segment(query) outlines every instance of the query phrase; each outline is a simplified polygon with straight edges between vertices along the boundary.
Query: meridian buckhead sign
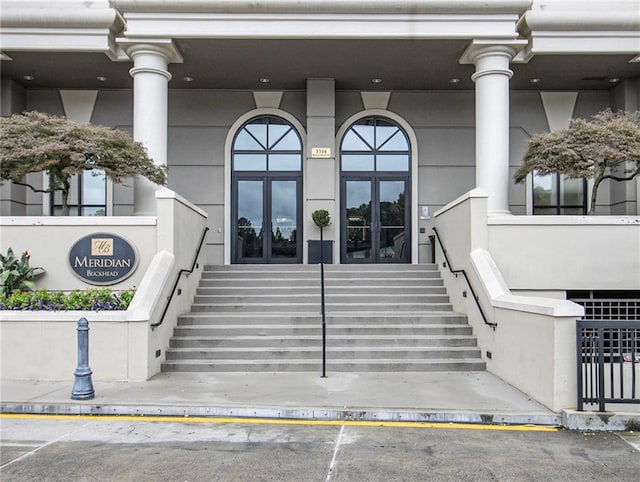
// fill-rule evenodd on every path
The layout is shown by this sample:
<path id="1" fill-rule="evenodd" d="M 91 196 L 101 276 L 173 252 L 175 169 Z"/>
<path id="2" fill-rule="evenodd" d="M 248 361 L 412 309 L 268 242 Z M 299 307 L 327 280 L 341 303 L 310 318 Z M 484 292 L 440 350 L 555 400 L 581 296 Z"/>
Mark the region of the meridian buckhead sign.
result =
<path id="1" fill-rule="evenodd" d="M 75 275 L 88 283 L 96 285 L 109 285 L 122 281 L 132 275 L 137 267 L 138 258 L 136 249 L 126 240 L 116 235 L 104 233 L 96 233 L 80 239 L 74 244 L 69 253 L 69 263 Z"/>

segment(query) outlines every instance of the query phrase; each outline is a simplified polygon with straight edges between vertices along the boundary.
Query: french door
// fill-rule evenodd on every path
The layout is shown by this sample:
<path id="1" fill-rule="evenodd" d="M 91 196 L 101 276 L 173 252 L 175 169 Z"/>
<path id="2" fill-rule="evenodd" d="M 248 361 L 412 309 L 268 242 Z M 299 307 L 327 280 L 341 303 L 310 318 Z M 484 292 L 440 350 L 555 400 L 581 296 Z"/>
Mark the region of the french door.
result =
<path id="1" fill-rule="evenodd" d="M 408 175 L 378 174 L 367 175 L 343 175 L 342 182 L 341 263 L 410 263 L 410 228 L 409 179 Z"/>
<path id="2" fill-rule="evenodd" d="M 302 258 L 301 229 L 300 215 L 301 211 L 301 178 L 297 176 L 236 176 L 234 180 L 233 222 L 233 250 L 235 263 L 300 263 Z"/>

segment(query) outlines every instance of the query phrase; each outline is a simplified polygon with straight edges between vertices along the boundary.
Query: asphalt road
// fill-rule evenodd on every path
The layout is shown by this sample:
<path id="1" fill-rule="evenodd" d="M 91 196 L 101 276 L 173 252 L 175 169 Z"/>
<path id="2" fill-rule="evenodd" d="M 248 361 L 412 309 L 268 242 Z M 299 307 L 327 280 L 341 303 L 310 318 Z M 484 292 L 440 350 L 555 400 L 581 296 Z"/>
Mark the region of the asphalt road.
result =
<path id="1" fill-rule="evenodd" d="M 186 418 L 175 421 L 152 421 L 148 418 L 75 417 L 69 418 L 0 415 L 0 477 L 2 481 L 266 481 L 471 481 L 497 480 L 504 481 L 556 480 L 567 481 L 640 481 L 640 433 L 591 433 L 572 431 L 536 431 L 534 427 L 506 430 L 496 427 L 434 426 L 414 424 L 403 426 L 387 426 L 315 423 L 294 425 L 271 421 L 255 421 L 251 423 L 235 423 Z"/>

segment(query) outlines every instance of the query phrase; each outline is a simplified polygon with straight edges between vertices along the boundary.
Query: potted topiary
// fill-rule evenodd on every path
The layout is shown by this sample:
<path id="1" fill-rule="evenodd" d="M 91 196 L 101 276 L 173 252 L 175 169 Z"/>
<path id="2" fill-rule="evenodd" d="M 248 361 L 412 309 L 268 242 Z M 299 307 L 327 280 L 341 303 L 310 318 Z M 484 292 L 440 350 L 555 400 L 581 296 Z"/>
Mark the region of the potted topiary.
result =
<path id="1" fill-rule="evenodd" d="M 318 209 L 312 213 L 312 219 L 315 225 L 320 228 L 320 241 L 314 240 L 309 240 L 309 263 L 314 264 L 322 262 L 332 264 L 333 253 L 332 252 L 332 241 L 324 241 L 323 236 L 323 230 L 331 224 L 331 218 L 329 212 L 324 209 Z"/>

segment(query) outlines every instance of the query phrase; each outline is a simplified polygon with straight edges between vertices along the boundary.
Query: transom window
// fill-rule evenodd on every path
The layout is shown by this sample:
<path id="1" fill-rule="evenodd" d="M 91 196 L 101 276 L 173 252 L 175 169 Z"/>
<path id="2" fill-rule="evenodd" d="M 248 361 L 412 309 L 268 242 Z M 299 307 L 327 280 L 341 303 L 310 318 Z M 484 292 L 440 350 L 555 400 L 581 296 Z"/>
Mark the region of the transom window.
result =
<path id="1" fill-rule="evenodd" d="M 71 177 L 71 186 L 68 199 L 69 211 L 69 215 L 74 216 L 106 216 L 107 183 L 105 174 L 103 170 L 96 169 L 92 169 Z M 62 215 L 62 193 L 59 191 L 52 193 L 51 212 L 52 216 Z"/>
<path id="2" fill-rule="evenodd" d="M 540 175 L 534 172 L 533 179 L 533 215 L 582 215 L 586 214 L 586 181 L 583 179 L 569 178 L 561 174 L 556 174 Z"/>
<path id="3" fill-rule="evenodd" d="M 274 116 L 261 116 L 251 120 L 240 129 L 234 141 L 233 148 L 233 171 L 300 171 L 302 164 L 302 142 L 296 130 L 285 120 Z"/>
<path id="4" fill-rule="evenodd" d="M 350 127 L 342 139 L 341 155 L 342 171 L 395 172 L 409 172 L 410 162 L 409 142 L 403 130 L 398 126 L 384 119 L 377 117 L 368 117 L 360 120 Z"/>

